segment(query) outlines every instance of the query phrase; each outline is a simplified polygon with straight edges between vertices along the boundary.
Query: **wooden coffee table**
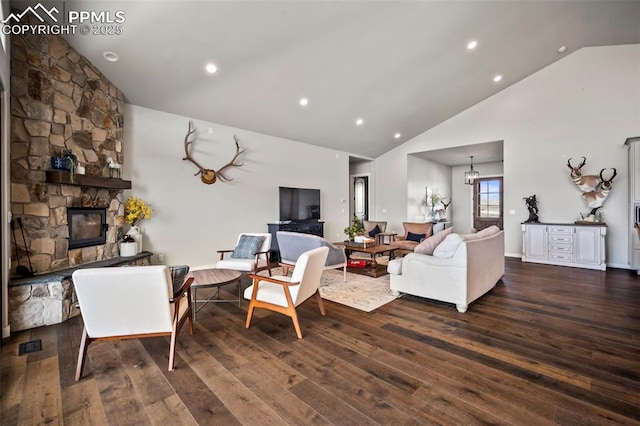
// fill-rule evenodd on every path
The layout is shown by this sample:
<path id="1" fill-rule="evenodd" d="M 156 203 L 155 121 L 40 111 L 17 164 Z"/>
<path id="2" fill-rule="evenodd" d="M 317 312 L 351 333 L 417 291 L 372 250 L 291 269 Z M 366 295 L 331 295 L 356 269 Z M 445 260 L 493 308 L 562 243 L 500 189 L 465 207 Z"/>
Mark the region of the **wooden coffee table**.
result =
<path id="1" fill-rule="evenodd" d="M 347 257 L 348 260 L 351 252 L 365 253 L 370 255 L 370 264 L 368 267 L 360 268 L 347 266 L 347 270 L 353 273 L 370 276 L 376 278 L 388 274 L 386 265 L 377 264 L 376 257 L 388 253 L 390 260 L 394 257 L 395 246 L 382 244 L 383 245 L 367 245 L 360 243 L 345 242 L 334 243 L 336 244 L 344 246 Z"/>
<path id="2" fill-rule="evenodd" d="M 240 280 L 242 274 L 238 271 L 227 269 L 212 268 L 199 270 L 190 271 L 188 275 L 194 278 L 191 288 L 193 292 L 193 309 L 194 321 L 198 311 L 208 303 L 231 302 L 238 302 L 238 306 L 241 306 L 242 294 L 242 286 Z M 219 296 L 221 286 L 233 283 L 237 281 L 238 285 L 238 299 L 220 299 Z M 198 289 L 210 287 L 216 287 L 216 291 L 208 299 L 198 300 L 197 293 Z M 201 302 L 200 308 L 196 305 Z"/>

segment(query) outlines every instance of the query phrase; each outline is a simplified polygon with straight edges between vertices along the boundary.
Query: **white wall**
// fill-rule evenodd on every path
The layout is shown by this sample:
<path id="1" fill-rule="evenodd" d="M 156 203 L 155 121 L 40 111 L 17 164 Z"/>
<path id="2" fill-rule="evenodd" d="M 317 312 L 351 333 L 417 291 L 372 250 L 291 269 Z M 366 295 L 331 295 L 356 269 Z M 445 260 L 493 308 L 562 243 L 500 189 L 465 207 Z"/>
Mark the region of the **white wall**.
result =
<path id="1" fill-rule="evenodd" d="M 376 159 L 376 193 L 379 206 L 387 209 L 387 220 L 396 228 L 407 216 L 407 193 L 397 190 L 407 184 L 407 156 L 411 153 L 472 144 L 478 141 L 504 140 L 505 211 L 516 209 L 516 215 L 505 215 L 505 252 L 521 253 L 521 222 L 528 217 L 522 197 L 536 193 L 539 201 L 540 217 L 542 221 L 574 223 L 580 213 L 588 210 L 579 191 L 569 178 L 566 162 L 569 157 L 587 156 L 586 173 L 597 173 L 601 168 L 614 167 L 618 169 L 618 175 L 604 208 L 608 226 L 607 257 L 610 266 L 628 267 L 627 168 L 627 152 L 623 145 L 626 138 L 640 134 L 640 45 L 583 48 L 461 113 Z"/>
<path id="2" fill-rule="evenodd" d="M 438 193 L 442 196 L 451 196 L 451 167 L 412 155 L 409 155 L 407 162 L 407 220 L 414 222 L 425 222 L 427 209 L 425 204 L 426 196 L 426 188 L 434 189 L 438 189 Z"/>
<path id="3" fill-rule="evenodd" d="M 204 185 L 194 174 L 197 170 L 192 163 L 184 161 L 184 139 L 188 126 L 189 118 L 131 105 L 125 105 L 125 160 L 123 176 L 133 181 L 133 189 L 124 196 L 134 195 L 150 203 L 155 212 L 153 218 L 140 222 L 144 235 L 144 250 L 165 254 L 165 263 L 196 266 L 215 263 L 218 258 L 216 250 L 234 249 L 239 232 L 267 232 L 267 223 L 278 221 L 278 186 L 317 188 L 321 190 L 321 217 L 325 224 L 325 237 L 331 240 L 343 238 L 342 230 L 348 223 L 348 210 L 343 213 L 343 200 L 348 199 L 349 173 L 348 157 L 346 153 L 211 123 L 194 120 L 195 126 L 199 129 L 197 141 L 193 144 L 193 157 L 204 167 L 217 169 L 231 160 L 235 152 L 233 134 L 239 136 L 240 146 L 248 150 L 238 160 L 245 163 L 242 167 L 229 169 L 224 173 L 234 181 Z M 212 128 L 214 133 L 208 134 L 208 128 Z"/>
<path id="4" fill-rule="evenodd" d="M 449 207 L 454 231 L 460 233 L 469 233 L 473 225 L 473 186 L 464 183 L 464 173 L 469 170 L 469 165 L 464 166 L 457 166 L 452 168 L 452 202 Z M 478 171 L 480 177 L 495 177 L 503 175 L 503 162 L 492 162 L 494 163 L 474 164 L 474 170 Z M 507 215 L 507 210 L 503 212 Z"/>

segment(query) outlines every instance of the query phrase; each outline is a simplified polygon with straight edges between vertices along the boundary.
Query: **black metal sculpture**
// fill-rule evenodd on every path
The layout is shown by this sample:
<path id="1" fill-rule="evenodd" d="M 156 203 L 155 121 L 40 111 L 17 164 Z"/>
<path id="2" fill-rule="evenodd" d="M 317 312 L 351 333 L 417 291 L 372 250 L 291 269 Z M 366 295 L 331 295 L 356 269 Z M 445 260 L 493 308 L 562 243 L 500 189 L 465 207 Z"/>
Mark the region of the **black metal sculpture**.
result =
<path id="1" fill-rule="evenodd" d="M 524 197 L 525 202 L 529 211 L 529 218 L 524 223 L 539 223 L 538 211 L 536 195 L 535 194 L 528 197 Z"/>

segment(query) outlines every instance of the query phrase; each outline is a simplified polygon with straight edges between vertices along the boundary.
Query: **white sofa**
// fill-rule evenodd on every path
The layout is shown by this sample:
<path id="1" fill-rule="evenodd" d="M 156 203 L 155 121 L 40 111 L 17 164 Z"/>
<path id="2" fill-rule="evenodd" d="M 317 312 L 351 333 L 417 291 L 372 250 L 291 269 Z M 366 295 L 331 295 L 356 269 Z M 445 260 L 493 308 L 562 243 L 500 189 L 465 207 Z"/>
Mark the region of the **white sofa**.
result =
<path id="1" fill-rule="evenodd" d="M 492 289 L 504 274 L 504 235 L 502 230 L 487 236 L 490 232 L 466 235 L 464 241 L 458 245 L 452 257 L 448 258 L 442 258 L 424 254 L 411 253 L 401 258 L 392 260 L 387 267 L 390 274 L 390 289 L 395 293 L 401 292 L 417 296 L 456 304 L 457 310 L 462 313 L 466 312 L 469 304 Z M 459 238 L 458 234 L 451 234 L 447 239 Z"/>

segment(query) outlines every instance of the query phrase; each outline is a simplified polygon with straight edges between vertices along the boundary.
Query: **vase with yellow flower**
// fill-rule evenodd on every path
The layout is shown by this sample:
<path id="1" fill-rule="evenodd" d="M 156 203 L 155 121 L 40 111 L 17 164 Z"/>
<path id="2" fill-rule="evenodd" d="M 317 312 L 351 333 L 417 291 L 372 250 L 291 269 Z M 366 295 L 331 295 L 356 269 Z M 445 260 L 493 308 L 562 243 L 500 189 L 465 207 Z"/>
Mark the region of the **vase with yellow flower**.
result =
<path id="1" fill-rule="evenodd" d="M 126 235 L 131 236 L 136 241 L 137 249 L 137 253 L 142 252 L 142 242 L 143 236 L 141 228 L 138 225 L 142 220 L 151 218 L 153 212 L 149 205 L 141 199 L 134 197 L 130 197 L 125 204 L 124 214 L 125 222 L 131 226 Z"/>

